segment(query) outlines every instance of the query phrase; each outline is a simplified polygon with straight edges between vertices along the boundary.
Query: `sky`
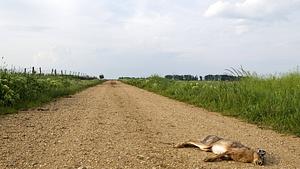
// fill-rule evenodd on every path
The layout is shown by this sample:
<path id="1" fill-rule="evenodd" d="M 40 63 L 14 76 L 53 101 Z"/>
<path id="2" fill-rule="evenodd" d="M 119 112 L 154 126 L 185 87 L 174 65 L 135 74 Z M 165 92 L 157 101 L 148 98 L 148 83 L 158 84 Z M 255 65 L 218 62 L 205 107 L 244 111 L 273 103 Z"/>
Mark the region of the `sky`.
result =
<path id="1" fill-rule="evenodd" d="M 71 71 L 76 71 L 94 75 L 104 74 L 106 78 L 116 78 L 123 76 L 145 77 L 156 74 L 160 75 L 173 74 L 190 74 L 195 75 L 218 74 L 226 73 L 225 69 L 232 67 L 237 68 L 242 66 L 247 70 L 261 74 L 272 74 L 293 71 L 300 65 L 300 0 L 148 0 L 0 0 L 0 57 L 4 57 L 7 67 L 21 68 L 34 66 L 49 70 L 53 68 Z"/>

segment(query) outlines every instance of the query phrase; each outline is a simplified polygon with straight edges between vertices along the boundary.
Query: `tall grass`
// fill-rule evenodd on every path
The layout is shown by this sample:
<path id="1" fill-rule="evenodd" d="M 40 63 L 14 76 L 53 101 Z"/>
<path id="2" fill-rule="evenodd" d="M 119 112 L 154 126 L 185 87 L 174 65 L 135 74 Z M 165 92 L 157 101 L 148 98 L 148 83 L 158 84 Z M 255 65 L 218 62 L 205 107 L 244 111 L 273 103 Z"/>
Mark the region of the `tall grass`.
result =
<path id="1" fill-rule="evenodd" d="M 0 114 L 11 113 L 21 109 L 26 109 L 38 106 L 55 98 L 71 94 L 84 89 L 88 87 L 96 85 L 101 83 L 102 81 L 96 79 L 90 80 L 83 80 L 75 76 L 54 76 L 48 75 L 42 76 L 33 74 L 11 73 L 7 73 L 0 70 Z"/>
<path id="2" fill-rule="evenodd" d="M 169 80 L 155 76 L 145 79 L 136 79 L 124 80 L 124 82 L 165 96 L 185 102 L 214 111 L 218 111 L 225 115 L 233 116 L 241 118 L 249 122 L 261 125 L 262 126 L 274 129 L 281 132 L 294 134 L 300 136 L 300 73 L 291 73 L 280 77 L 267 77 L 269 78 L 251 77 L 243 78 L 242 80 L 233 82 L 205 82 L 207 81 L 189 82 L 177 81 Z"/>

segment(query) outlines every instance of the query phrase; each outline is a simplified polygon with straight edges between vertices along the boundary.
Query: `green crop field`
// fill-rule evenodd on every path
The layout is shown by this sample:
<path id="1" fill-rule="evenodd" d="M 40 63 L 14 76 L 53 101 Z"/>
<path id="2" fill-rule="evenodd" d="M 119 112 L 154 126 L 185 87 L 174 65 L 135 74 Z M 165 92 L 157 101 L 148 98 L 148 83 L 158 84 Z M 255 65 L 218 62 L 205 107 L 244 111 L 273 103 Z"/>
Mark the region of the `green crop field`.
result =
<path id="1" fill-rule="evenodd" d="M 253 123 L 285 133 L 291 133 L 300 136 L 300 73 L 291 73 L 280 77 L 269 77 L 265 78 L 259 77 L 249 77 L 243 78 L 239 81 L 189 81 L 191 82 L 170 80 L 156 76 L 144 79 L 131 79 L 123 80 L 123 82 L 175 99 L 208 109 L 208 110 L 220 112 L 225 115 L 238 117 L 249 122 Z"/>
<path id="2" fill-rule="evenodd" d="M 72 94 L 85 88 L 99 84 L 104 81 L 93 78 L 83 78 L 76 76 L 65 76 L 43 75 L 34 74 L 14 73 L 8 73 L 0 69 L 0 115 L 3 114 L 15 112 L 21 109 L 26 109 L 38 106 L 46 102 L 48 102 L 58 97 Z"/>

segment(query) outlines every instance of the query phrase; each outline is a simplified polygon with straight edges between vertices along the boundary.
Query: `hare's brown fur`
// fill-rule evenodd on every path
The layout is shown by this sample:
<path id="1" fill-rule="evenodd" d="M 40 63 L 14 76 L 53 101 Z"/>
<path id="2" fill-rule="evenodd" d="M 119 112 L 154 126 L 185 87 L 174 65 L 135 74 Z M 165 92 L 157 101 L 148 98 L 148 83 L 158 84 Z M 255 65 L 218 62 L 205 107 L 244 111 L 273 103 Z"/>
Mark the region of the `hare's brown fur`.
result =
<path id="1" fill-rule="evenodd" d="M 239 142 L 229 140 L 213 135 L 209 135 L 202 140 L 196 141 L 195 142 L 191 141 L 180 143 L 174 146 L 177 148 L 192 147 L 197 147 L 204 151 L 210 151 L 217 155 L 213 157 L 208 157 L 203 160 L 206 162 L 211 162 L 223 160 L 231 160 L 248 163 L 253 163 L 259 165 L 263 165 L 264 163 L 264 158 L 265 152 L 264 150 L 260 150 L 256 151 L 248 147 L 247 147 Z"/>

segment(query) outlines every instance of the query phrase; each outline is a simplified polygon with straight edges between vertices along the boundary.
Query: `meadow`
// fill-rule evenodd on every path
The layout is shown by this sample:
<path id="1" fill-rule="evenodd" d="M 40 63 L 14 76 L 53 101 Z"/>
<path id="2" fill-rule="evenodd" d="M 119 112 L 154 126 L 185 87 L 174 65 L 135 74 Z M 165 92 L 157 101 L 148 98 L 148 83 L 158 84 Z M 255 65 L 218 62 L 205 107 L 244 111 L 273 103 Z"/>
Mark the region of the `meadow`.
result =
<path id="1" fill-rule="evenodd" d="M 15 73 L 11 73 L 4 71 L 0 69 L 0 115 L 4 114 L 17 112 L 19 110 L 26 109 L 42 105 L 44 103 L 51 101 L 55 98 L 72 94 L 89 87 L 99 84 L 103 82 L 95 78 L 88 78 L 70 75 L 51 75 L 35 74 Z"/>
<path id="2" fill-rule="evenodd" d="M 227 116 L 233 116 L 258 125 L 261 127 L 268 128 L 284 133 L 294 134 L 295 135 L 300 136 L 300 75 L 297 71 L 296 73 L 291 73 L 278 77 L 274 76 L 264 77 L 251 76 L 245 77 L 238 81 L 178 81 L 166 79 L 158 76 L 154 76 L 144 79 L 124 79 L 122 81 L 128 84 L 160 94 L 164 96 L 201 107 L 211 111 L 215 111 Z"/>

